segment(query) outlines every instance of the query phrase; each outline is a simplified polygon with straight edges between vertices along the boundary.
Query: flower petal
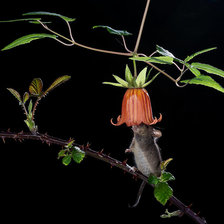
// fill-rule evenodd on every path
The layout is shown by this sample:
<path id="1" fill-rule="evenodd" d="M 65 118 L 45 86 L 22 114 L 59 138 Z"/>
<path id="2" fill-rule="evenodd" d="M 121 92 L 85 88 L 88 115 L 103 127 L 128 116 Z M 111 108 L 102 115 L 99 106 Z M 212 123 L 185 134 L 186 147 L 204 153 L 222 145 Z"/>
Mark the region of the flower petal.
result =
<path id="1" fill-rule="evenodd" d="M 153 117 L 153 113 L 152 111 L 150 98 L 148 92 L 143 88 L 130 88 L 125 92 L 122 103 L 122 107 L 121 114 L 117 119 L 117 123 L 115 124 L 111 118 L 111 123 L 116 126 L 118 126 L 124 123 L 129 127 L 130 126 L 141 125 L 139 124 L 143 123 L 147 125 L 153 125 L 162 120 L 162 116 L 161 113 L 159 119 Z"/>

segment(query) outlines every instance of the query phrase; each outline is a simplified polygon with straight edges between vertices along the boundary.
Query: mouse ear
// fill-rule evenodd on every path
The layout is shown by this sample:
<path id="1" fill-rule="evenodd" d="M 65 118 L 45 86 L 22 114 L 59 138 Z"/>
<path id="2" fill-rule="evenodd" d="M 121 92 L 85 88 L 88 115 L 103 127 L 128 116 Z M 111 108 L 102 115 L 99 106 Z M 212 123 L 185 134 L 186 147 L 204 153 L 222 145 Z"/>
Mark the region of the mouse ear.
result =
<path id="1" fill-rule="evenodd" d="M 153 130 L 153 135 L 152 133 L 153 137 L 160 138 L 162 136 L 162 132 L 160 130 L 154 129 Z"/>

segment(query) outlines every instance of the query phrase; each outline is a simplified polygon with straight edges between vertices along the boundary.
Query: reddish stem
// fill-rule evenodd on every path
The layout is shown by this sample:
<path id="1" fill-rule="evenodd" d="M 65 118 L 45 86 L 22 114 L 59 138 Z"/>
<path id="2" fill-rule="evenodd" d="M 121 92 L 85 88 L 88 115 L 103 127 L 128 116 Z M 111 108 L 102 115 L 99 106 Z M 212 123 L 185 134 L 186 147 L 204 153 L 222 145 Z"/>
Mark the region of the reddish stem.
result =
<path id="1" fill-rule="evenodd" d="M 126 162 L 122 162 L 118 160 L 113 158 L 110 156 L 103 153 L 102 151 L 100 152 L 95 151 L 90 148 L 89 149 L 89 145 L 85 146 L 76 144 L 73 145 L 80 147 L 85 152 L 87 156 L 90 156 L 97 159 L 105 162 L 111 165 L 112 166 L 117 167 L 134 176 L 136 177 L 134 178 L 140 179 L 144 181 L 148 184 L 148 178 L 139 172 L 132 169 L 131 168 Z M 69 140 L 65 140 L 44 134 L 38 133 L 36 134 L 20 132 L 18 133 L 14 133 L 9 131 L 7 132 L 0 132 L 0 139 L 1 137 L 3 141 L 5 144 L 5 139 L 13 139 L 22 141 L 22 140 L 26 139 L 42 141 L 42 143 L 47 143 L 48 145 L 53 144 L 62 146 L 66 146 L 69 142 Z M 182 213 L 182 214 L 186 214 L 188 216 L 197 223 L 200 224 L 206 224 L 206 220 L 205 219 L 200 217 L 190 209 L 190 207 L 184 204 L 178 199 L 174 196 L 172 196 L 169 201 L 179 209 Z"/>

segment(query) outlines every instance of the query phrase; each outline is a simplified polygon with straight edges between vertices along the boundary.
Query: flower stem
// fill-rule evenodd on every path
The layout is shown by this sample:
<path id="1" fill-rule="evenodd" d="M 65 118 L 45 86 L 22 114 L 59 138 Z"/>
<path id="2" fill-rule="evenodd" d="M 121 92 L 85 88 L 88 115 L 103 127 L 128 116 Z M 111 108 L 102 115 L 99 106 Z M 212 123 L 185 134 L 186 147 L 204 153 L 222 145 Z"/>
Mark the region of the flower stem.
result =
<path id="1" fill-rule="evenodd" d="M 137 39 L 135 46 L 134 53 L 137 54 L 138 49 L 140 42 L 144 26 L 148 10 L 150 2 L 150 0 L 147 0 L 146 6 L 145 9 L 142 20 L 139 31 Z"/>
<path id="2" fill-rule="evenodd" d="M 134 72 L 134 77 L 137 78 L 137 69 L 136 62 L 137 61 L 133 60 L 133 64 Z"/>

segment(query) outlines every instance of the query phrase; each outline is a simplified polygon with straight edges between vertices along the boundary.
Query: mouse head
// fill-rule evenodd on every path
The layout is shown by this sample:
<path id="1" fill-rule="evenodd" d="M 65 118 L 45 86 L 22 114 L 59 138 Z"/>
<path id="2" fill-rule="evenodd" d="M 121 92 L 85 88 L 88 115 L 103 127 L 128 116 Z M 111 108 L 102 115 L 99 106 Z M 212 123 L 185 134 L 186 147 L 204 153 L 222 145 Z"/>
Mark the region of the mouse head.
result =
<path id="1" fill-rule="evenodd" d="M 142 123 L 142 124 L 134 126 L 132 126 L 132 129 L 135 135 L 136 134 L 143 136 L 148 136 L 150 135 L 155 138 L 160 138 L 162 135 L 161 131 L 158 130 L 149 125 L 146 125 Z"/>

